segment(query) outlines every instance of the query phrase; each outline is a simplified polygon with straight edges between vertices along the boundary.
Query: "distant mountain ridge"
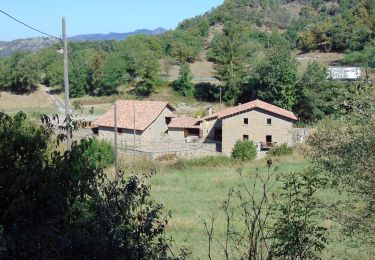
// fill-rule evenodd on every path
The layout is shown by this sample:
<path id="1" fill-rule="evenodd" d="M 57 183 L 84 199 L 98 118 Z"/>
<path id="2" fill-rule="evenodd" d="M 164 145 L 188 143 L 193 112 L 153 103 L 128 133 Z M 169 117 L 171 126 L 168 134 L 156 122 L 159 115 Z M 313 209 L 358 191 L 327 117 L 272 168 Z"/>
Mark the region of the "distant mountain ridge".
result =
<path id="1" fill-rule="evenodd" d="M 114 40 L 119 41 L 123 40 L 132 35 L 137 35 L 141 34 L 148 35 L 159 35 L 164 33 L 168 30 L 160 27 L 153 30 L 144 29 L 140 29 L 132 32 L 122 33 L 117 33 L 111 32 L 107 34 L 83 34 L 70 37 L 69 38 L 70 41 L 91 41 L 110 40 Z"/>
<path id="2" fill-rule="evenodd" d="M 5 57 L 10 55 L 16 51 L 30 51 L 34 52 L 40 49 L 50 47 L 54 44 L 59 43 L 58 39 L 50 37 L 33 37 L 35 38 L 18 39 L 10 41 L 0 41 L 0 57 Z M 123 40 L 132 35 L 137 35 L 141 34 L 148 35 L 159 35 L 164 33 L 168 30 L 159 27 L 153 30 L 144 29 L 140 29 L 132 32 L 122 33 L 113 33 L 113 32 L 106 34 L 84 34 L 73 36 L 68 38 L 69 41 L 95 41 L 114 40 L 119 41 Z"/>
<path id="3" fill-rule="evenodd" d="M 47 48 L 58 42 L 58 39 L 57 39 L 50 37 L 35 37 L 33 38 L 22 39 L 18 39 L 11 41 L 0 41 L 0 57 L 5 57 L 11 55 L 13 52 L 18 51 L 30 51 L 34 52 L 38 50 L 43 48 Z"/>

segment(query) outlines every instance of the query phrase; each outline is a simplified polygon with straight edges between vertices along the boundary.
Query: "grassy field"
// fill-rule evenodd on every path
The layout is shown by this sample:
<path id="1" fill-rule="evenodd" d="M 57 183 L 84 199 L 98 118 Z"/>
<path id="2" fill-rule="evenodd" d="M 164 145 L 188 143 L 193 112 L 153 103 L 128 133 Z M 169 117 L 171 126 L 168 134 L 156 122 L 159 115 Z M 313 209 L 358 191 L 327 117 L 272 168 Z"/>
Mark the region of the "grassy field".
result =
<path id="1" fill-rule="evenodd" d="M 24 94 L 22 95 L 4 91 L 0 91 L 0 111 L 4 111 L 10 113 L 14 113 L 20 111 L 22 111 L 28 114 L 39 113 L 39 112 L 46 113 L 56 113 L 57 109 L 51 98 L 39 87 L 37 90 L 29 94 Z"/>
<path id="2" fill-rule="evenodd" d="M 235 168 L 243 168 L 245 180 L 250 186 L 254 182 L 256 170 L 258 167 L 260 175 L 266 172 L 266 160 L 260 160 L 245 164 L 228 163 L 217 166 L 194 166 L 194 162 L 175 166 L 160 166 L 157 174 L 151 178 L 150 182 L 152 186 L 152 197 L 158 202 L 162 203 L 166 209 L 171 211 L 172 217 L 168 225 L 167 231 L 167 235 L 173 238 L 175 242 L 174 249 L 186 247 L 192 251 L 194 259 L 207 259 L 207 252 L 208 242 L 203 222 L 204 219 L 208 220 L 211 216 L 215 216 L 215 237 L 219 239 L 223 237 L 225 224 L 225 220 L 222 208 L 223 202 L 227 197 L 229 189 L 241 186 L 241 179 Z M 327 219 L 321 219 L 322 224 L 329 229 L 328 234 L 332 241 L 324 252 L 322 258 L 327 259 L 372 259 L 365 250 L 354 247 L 350 248 L 340 240 L 338 231 L 334 223 Z M 277 174 L 285 174 L 292 171 L 299 171 L 309 166 L 308 163 L 302 156 L 292 156 L 273 159 L 273 167 L 278 167 Z M 323 201 L 331 202 L 339 196 L 335 190 L 323 190 L 318 195 Z M 214 242 L 213 249 L 213 259 L 224 259 L 223 254 L 218 243 Z"/>

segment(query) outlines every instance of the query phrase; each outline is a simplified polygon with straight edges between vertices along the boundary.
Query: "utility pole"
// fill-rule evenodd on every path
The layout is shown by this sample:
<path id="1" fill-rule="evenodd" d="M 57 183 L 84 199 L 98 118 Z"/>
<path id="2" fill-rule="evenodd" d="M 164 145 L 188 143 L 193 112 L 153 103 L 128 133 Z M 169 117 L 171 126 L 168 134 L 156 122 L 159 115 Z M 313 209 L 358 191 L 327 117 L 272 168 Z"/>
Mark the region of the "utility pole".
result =
<path id="1" fill-rule="evenodd" d="M 135 104 L 133 100 L 133 162 L 135 165 L 136 150 L 135 152 L 136 142 L 136 129 L 135 122 L 136 118 L 135 113 Z"/>
<path id="2" fill-rule="evenodd" d="M 222 86 L 220 86 L 220 107 L 222 107 Z"/>
<path id="3" fill-rule="evenodd" d="M 115 178 L 117 181 L 118 177 L 118 151 L 117 134 L 117 103 L 115 99 L 114 106 L 114 138 L 115 156 Z"/>
<path id="4" fill-rule="evenodd" d="M 66 28 L 65 17 L 63 17 L 62 20 L 62 33 L 63 41 L 64 61 L 64 86 L 65 94 L 64 92 L 65 106 L 65 113 L 66 121 L 69 125 L 71 120 L 67 120 L 69 116 L 70 113 L 69 90 L 68 67 L 68 58 L 67 47 Z M 71 150 L 71 131 L 69 130 L 70 126 L 67 126 L 67 150 Z"/>

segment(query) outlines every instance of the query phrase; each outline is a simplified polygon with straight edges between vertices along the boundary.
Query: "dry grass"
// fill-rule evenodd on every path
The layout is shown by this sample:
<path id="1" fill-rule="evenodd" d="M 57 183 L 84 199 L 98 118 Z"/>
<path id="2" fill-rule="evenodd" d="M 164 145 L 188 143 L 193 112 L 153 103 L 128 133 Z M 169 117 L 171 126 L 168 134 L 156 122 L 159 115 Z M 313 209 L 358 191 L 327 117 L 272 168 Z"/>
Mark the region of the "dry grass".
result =
<path id="1" fill-rule="evenodd" d="M 25 111 L 23 112 L 42 111 L 44 110 L 49 111 L 55 109 L 55 105 L 53 101 L 48 94 L 44 92 L 41 88 L 40 88 L 35 91 L 29 94 L 20 95 L 9 92 L 0 91 L 0 111 L 10 112 Z"/>
<path id="2" fill-rule="evenodd" d="M 206 60 L 202 57 L 200 60 L 196 61 L 193 63 L 189 64 L 193 77 L 204 78 L 211 77 L 215 76 L 214 75 L 213 63 Z M 172 78 L 177 78 L 179 75 L 180 66 L 176 65 L 173 65 L 168 75 Z"/>
<path id="3" fill-rule="evenodd" d="M 332 53 L 327 53 L 319 51 L 312 51 L 314 52 L 305 53 L 299 52 L 295 53 L 296 55 L 297 60 L 299 64 L 298 69 L 298 73 L 301 75 L 306 71 L 308 63 L 315 61 L 319 62 L 322 65 L 326 67 L 336 65 L 338 65 L 343 61 L 345 54 L 341 53 L 331 52 Z"/>

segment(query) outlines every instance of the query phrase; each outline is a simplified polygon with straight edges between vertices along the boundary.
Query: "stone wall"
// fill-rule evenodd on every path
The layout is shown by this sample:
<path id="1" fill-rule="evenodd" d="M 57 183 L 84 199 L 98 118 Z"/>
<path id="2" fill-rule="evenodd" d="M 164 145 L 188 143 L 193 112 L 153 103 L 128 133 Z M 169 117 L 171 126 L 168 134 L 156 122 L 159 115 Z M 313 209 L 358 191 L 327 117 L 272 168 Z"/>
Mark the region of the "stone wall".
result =
<path id="1" fill-rule="evenodd" d="M 214 119 L 215 120 L 203 121 L 200 125 L 200 127 L 203 131 L 203 138 L 205 138 L 209 140 L 214 140 L 215 138 L 215 129 L 221 129 L 222 127 L 222 120 L 218 120 Z"/>
<path id="2" fill-rule="evenodd" d="M 144 131 L 136 130 L 136 140 L 142 139 L 143 140 L 151 141 L 155 140 L 159 141 L 162 137 L 166 136 L 166 132 L 168 128 L 165 121 L 165 117 L 171 115 L 172 112 L 167 106 L 161 113 L 155 121 L 150 124 Z M 114 144 L 114 127 L 108 127 L 98 126 L 99 133 L 98 134 L 100 139 L 106 140 Z M 122 133 L 118 133 L 118 144 L 122 140 L 133 140 L 134 136 L 134 129 L 125 129 L 119 128 Z"/>
<path id="3" fill-rule="evenodd" d="M 272 142 L 276 142 L 280 144 L 284 143 L 291 144 L 293 120 L 259 109 L 255 109 L 250 111 L 222 119 L 222 154 L 230 156 L 230 155 L 235 144 L 238 140 L 243 140 L 243 135 L 248 135 L 249 139 L 257 143 L 260 142 L 266 142 L 266 135 L 272 135 Z M 248 118 L 248 124 L 244 124 L 244 118 Z M 271 119 L 271 125 L 267 124 L 267 119 Z"/>
<path id="4" fill-rule="evenodd" d="M 106 127 L 100 126 L 98 128 L 99 131 L 98 132 L 99 139 L 105 140 L 109 142 L 114 145 L 114 128 L 110 127 Z M 118 144 L 120 144 L 122 139 L 133 140 L 134 136 L 134 133 L 132 129 L 122 129 L 122 133 L 118 133 L 117 136 L 118 140 Z M 142 131 L 136 130 L 136 140 L 138 140 L 140 139 L 142 135 Z"/>
<path id="5" fill-rule="evenodd" d="M 168 138 L 171 140 L 185 140 L 184 133 L 184 128 L 169 128 L 168 131 Z"/>
<path id="6" fill-rule="evenodd" d="M 142 134 L 143 141 L 144 140 L 151 140 L 149 141 L 155 140 L 159 140 L 162 138 L 167 136 L 167 133 L 168 127 L 166 123 L 165 117 L 171 115 L 172 111 L 167 107 L 164 108 L 164 109 L 154 122 L 147 128 L 146 128 Z"/>

